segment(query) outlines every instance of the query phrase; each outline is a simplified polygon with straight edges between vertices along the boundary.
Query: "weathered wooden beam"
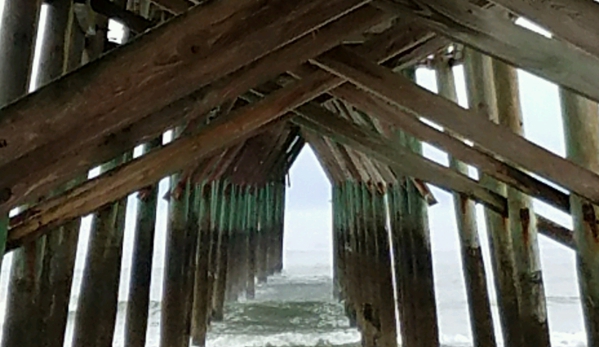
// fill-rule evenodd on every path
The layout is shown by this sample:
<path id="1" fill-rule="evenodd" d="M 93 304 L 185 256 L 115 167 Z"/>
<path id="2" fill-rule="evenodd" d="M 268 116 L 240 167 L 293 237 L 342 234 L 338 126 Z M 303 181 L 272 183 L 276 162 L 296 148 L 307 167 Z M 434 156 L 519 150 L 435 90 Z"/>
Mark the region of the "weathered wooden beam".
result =
<path id="1" fill-rule="evenodd" d="M 153 0 L 154 3 L 160 7 L 174 14 L 178 14 L 182 13 L 186 11 L 193 6 L 193 3 L 187 0 Z"/>
<path id="2" fill-rule="evenodd" d="M 548 38 L 516 25 L 503 13 L 478 7 L 466 0 L 377 0 L 376 4 L 397 14 L 420 17 L 421 22 L 438 33 L 513 65 L 545 78 L 594 100 L 599 102 L 599 72 L 596 68 L 599 64 L 599 58 L 590 55 L 564 42 Z M 551 6 L 543 4 L 546 8 Z"/>
<path id="3" fill-rule="evenodd" d="M 329 93 L 347 102 L 392 126 L 400 128 L 407 133 L 438 148 L 445 150 L 457 159 L 475 166 L 487 174 L 551 205 L 569 214 L 570 205 L 568 195 L 506 163 L 499 160 L 475 147 L 470 146 L 454 137 L 420 121 L 417 117 L 404 111 L 400 108 L 385 101 L 369 93 L 365 93 L 353 85 L 345 84 L 329 92 Z"/>
<path id="4" fill-rule="evenodd" d="M 120 21 L 131 30 L 137 33 L 142 33 L 156 24 L 153 22 L 132 12 L 125 10 L 115 3 L 108 0 L 91 0 L 90 3 L 92 10 L 110 18 Z"/>
<path id="5" fill-rule="evenodd" d="M 191 162 L 195 162 L 219 149 L 233 144 L 250 136 L 252 132 L 283 115 L 295 107 L 304 103 L 336 86 L 339 82 L 323 72 L 314 74 L 311 78 L 300 81 L 276 92 L 259 102 L 240 109 L 226 117 L 217 120 L 207 126 L 196 135 L 176 141 L 159 150 L 145 155 L 117 168 L 106 174 L 88 181 L 77 187 L 37 205 L 10 230 L 9 239 L 13 241 L 25 237 L 37 237 L 36 233 L 58 226 L 69 220 L 93 211 L 102 206 L 125 196 L 129 193 L 159 181 L 163 177 L 186 167 Z"/>
<path id="6" fill-rule="evenodd" d="M 293 122 L 320 134 L 328 136 L 337 141 L 357 149 L 376 159 L 389 165 L 407 175 L 420 178 L 443 189 L 459 192 L 480 202 L 501 214 L 506 213 L 506 207 L 504 198 L 479 186 L 477 182 L 467 177 L 422 157 L 402 147 L 394 146 L 392 142 L 373 132 L 365 130 L 325 109 L 309 104 L 297 108 L 302 117 L 294 118 Z"/>
<path id="7" fill-rule="evenodd" d="M 302 135 L 306 140 L 316 155 L 316 157 L 328 178 L 331 183 L 338 183 L 342 181 L 344 177 L 344 170 L 337 161 L 335 161 L 326 144 L 320 135 L 306 129 L 301 129 Z"/>
<path id="8" fill-rule="evenodd" d="M 554 35 L 573 44 L 596 57 L 599 57 L 599 24 L 597 20 L 599 16 L 599 5 L 593 1 L 581 0 L 552 0 L 549 2 L 529 0 L 492 0 L 490 1 L 505 7 L 514 13 L 523 16 L 532 21 L 546 28 Z"/>
<path id="9" fill-rule="evenodd" d="M 8 193 L 0 205 L 0 210 L 6 210 L 19 203 L 37 198 L 58 185 L 63 184 L 97 164 L 107 161 L 139 144 L 149 141 L 158 136 L 170 126 L 177 123 L 200 117 L 227 100 L 232 98 L 298 64 L 333 47 L 349 34 L 362 31 L 388 17 L 380 11 L 366 6 L 331 23 L 256 61 L 250 65 L 208 86 L 180 99 L 156 112 L 147 113 L 137 121 L 118 131 L 109 130 L 116 124 L 111 123 L 97 136 L 90 136 L 82 130 L 81 136 L 71 136 L 67 146 L 63 141 L 52 143 L 14 161 L 0 169 L 0 188 Z M 153 32 L 136 41 L 146 42 Z M 129 45 L 119 50 L 132 50 Z M 112 53 L 108 60 L 117 60 Z M 101 126 L 93 129 L 96 134 Z M 53 157 L 46 154 L 54 153 Z"/>
<path id="10" fill-rule="evenodd" d="M 406 112 L 429 119 L 465 138 L 471 140 L 487 150 L 515 164 L 540 175 L 594 202 L 599 201 L 599 175 L 554 154 L 536 145 L 500 126 L 478 116 L 477 112 L 465 109 L 412 83 L 407 79 L 366 59 L 346 48 L 336 48 L 317 58 L 314 62 L 321 67 L 344 78 L 359 86 L 396 105 Z"/>
<path id="11" fill-rule="evenodd" d="M 324 5 L 316 0 L 280 7 L 284 3 L 280 0 L 259 3 L 227 0 L 215 2 L 199 7 L 148 33 L 141 38 L 119 49 L 117 53 L 109 54 L 27 97 L 3 109 L 0 121 L 0 138 L 7 144 L 2 147 L 0 164 L 4 164 L 33 150 L 65 136 L 90 131 L 85 137 L 103 136 L 131 124 L 135 119 L 139 119 L 238 69 L 364 4 L 368 0 L 335 0 Z M 285 27 L 284 35 L 269 35 Z M 216 35 L 222 39 L 211 42 Z M 163 88 L 167 88 L 170 93 L 162 93 Z M 236 21 L 244 25 L 230 25 Z M 163 52 L 174 52 L 168 56 Z M 13 129 L 26 129 L 21 132 Z"/>

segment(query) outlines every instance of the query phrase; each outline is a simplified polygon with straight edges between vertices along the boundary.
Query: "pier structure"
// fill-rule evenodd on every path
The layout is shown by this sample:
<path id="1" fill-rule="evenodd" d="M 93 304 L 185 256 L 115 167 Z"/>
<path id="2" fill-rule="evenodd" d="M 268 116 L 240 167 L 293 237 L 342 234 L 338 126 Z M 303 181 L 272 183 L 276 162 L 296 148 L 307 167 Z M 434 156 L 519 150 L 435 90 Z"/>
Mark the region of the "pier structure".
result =
<path id="1" fill-rule="evenodd" d="M 544 235 L 575 251 L 588 346 L 599 346 L 599 244 L 597 208 L 599 201 L 599 5 L 590 0 L 334 0 L 152 0 L 5 0 L 0 32 L 0 248 L 13 256 L 1 346 L 63 347 L 82 216 L 93 215 L 72 337 L 73 347 L 111 347 L 114 336 L 128 196 L 138 199 L 125 330 L 125 346 L 141 347 L 146 345 L 158 200 L 169 201 L 160 332 L 160 347 L 204 346 L 209 325 L 224 318 L 225 302 L 255 297 L 255 285 L 282 271 L 286 175 L 305 144 L 312 147 L 332 186 L 334 277 L 334 295 L 344 304 L 349 321 L 361 331 L 363 347 L 397 347 L 397 334 L 405 347 L 439 347 L 439 330 L 427 209 L 437 202 L 429 184 L 453 194 L 474 347 L 498 346 L 495 324 L 499 324 L 505 347 L 551 345 L 537 237 Z M 520 68 L 559 85 L 567 154 L 565 159 L 525 139 L 516 70 Z M 570 215 L 575 228 L 569 229 L 533 211 L 534 198 Z M 484 265 L 475 204 L 483 205 L 492 265 Z M 415 70 L 423 66 L 436 70 L 438 94 L 416 85 Z M 454 67 L 464 67 L 469 107 L 458 106 Z M 449 153 L 450 166 L 441 165 L 422 156 L 423 142 Z M 493 322 L 487 278 L 493 272 L 500 320 Z M 522 16 L 552 32 L 549 38 L 514 23 Z M 122 40 L 108 40 L 110 19 L 123 24 Z M 170 186 L 167 196 L 158 196 L 158 182 L 168 176 Z M 468 173 L 469 166 L 479 170 L 476 179 Z M 92 168 L 100 173 L 89 179 Z"/>

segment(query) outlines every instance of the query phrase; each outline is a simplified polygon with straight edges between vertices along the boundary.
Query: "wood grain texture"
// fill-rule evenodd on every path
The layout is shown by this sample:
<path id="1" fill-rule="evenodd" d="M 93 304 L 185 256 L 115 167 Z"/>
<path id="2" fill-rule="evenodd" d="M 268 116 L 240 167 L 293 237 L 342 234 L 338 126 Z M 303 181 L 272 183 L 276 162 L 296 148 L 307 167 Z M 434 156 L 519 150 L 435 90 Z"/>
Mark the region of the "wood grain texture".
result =
<path id="1" fill-rule="evenodd" d="M 337 142 L 345 144 L 362 152 L 390 166 L 408 176 L 417 177 L 443 189 L 459 192 L 479 202 L 501 214 L 505 214 L 507 210 L 505 198 L 482 187 L 474 180 L 439 164 L 433 162 L 412 152 L 404 147 L 395 145 L 391 140 L 386 139 L 372 131 L 363 129 L 352 122 L 322 108 L 309 104 L 297 108 L 302 117 L 292 119 L 295 123 L 318 133 L 329 137 Z"/>
<path id="2" fill-rule="evenodd" d="M 478 7 L 465 0 L 383 0 L 376 3 L 395 13 L 419 17 L 422 23 L 438 33 L 520 68 L 561 85 L 593 100 L 599 101 L 599 63 L 599 59 L 562 41 L 547 38 L 515 24 L 502 13 Z"/>
<path id="3" fill-rule="evenodd" d="M 488 154 L 426 124 L 413 115 L 405 112 L 397 106 L 388 103 L 372 94 L 364 92 L 350 84 L 345 84 L 329 92 L 329 93 L 348 102 L 363 111 L 382 120 L 387 124 L 401 129 L 411 135 L 436 147 L 445 150 L 456 158 L 474 166 L 493 177 L 549 204 L 567 213 L 570 211 L 569 195 L 564 193 L 508 164 L 501 161 Z"/>
<path id="4" fill-rule="evenodd" d="M 595 1 L 581 0 L 490 0 L 492 2 L 500 5 L 519 15 L 523 16 L 547 29 L 554 35 L 562 39 L 571 43 L 596 57 L 599 57 L 599 19 L 599 6 Z"/>
<path id="5" fill-rule="evenodd" d="M 250 136 L 253 131 L 282 116 L 292 109 L 304 103 L 336 86 L 338 81 L 332 81 L 327 73 L 323 72 L 312 77 L 291 85 L 272 94 L 260 102 L 245 107 L 207 126 L 196 135 L 176 141 L 157 151 L 148 154 L 116 168 L 99 177 L 88 181 L 54 198 L 45 201 L 30 209 L 17 225 L 13 226 L 9 232 L 8 240 L 12 241 L 29 237 L 34 238 L 44 231 L 58 226 L 71 219 L 91 212 L 108 203 L 124 197 L 129 193 L 154 183 L 166 176 L 183 169 L 191 162 L 196 162 L 200 159 Z"/>
<path id="6" fill-rule="evenodd" d="M 365 0 L 335 0 L 326 4 L 313 0 L 293 5 L 283 0 L 261 1 L 255 0 L 239 1 L 226 0 L 213 2 L 203 7 L 199 7 L 146 34 L 133 42 L 61 79 L 41 90 L 3 109 L 0 121 L 0 137 L 6 145 L 1 148 L 0 163 L 5 163 L 51 141 L 69 134 L 87 132 L 90 137 L 104 135 L 165 106 L 199 88 L 205 86 L 305 34 L 337 18 L 365 2 Z"/>
<path id="7" fill-rule="evenodd" d="M 345 48 L 337 48 L 316 59 L 316 64 L 329 71 L 345 78 L 359 86 L 396 105 L 406 112 L 429 119 L 461 136 L 474 142 L 486 150 L 497 155 L 514 164 L 548 179 L 567 189 L 587 198 L 595 203 L 599 202 L 599 176 L 592 172 L 552 153 L 534 144 L 504 128 L 477 115 L 475 111 L 465 109 L 412 83 L 407 79 L 356 54 Z"/>
<path id="8" fill-rule="evenodd" d="M 54 187 L 66 182 L 96 165 L 106 161 L 123 152 L 152 139 L 174 124 L 200 117 L 225 101 L 242 93 L 252 87 L 274 77 L 279 73 L 331 48 L 352 32 L 359 32 L 389 17 L 382 12 L 371 7 L 366 7 L 357 10 L 281 48 L 245 67 L 193 93 L 189 94 L 158 110 L 148 113 L 124 127 L 116 129 L 114 124 L 107 120 L 101 124 L 95 123 L 98 128 L 91 126 L 85 127 L 70 136 L 68 142 L 61 139 L 51 142 L 5 165 L 0 168 L 0 189 L 10 190 L 12 194 L 8 200 L 0 204 L 0 209 L 8 209 L 22 202 L 36 199 Z M 154 88 L 165 94 L 162 88 Z M 105 126 L 101 132 L 96 130 Z M 93 129 L 94 135 L 89 135 Z M 46 154 L 53 153 L 52 157 Z"/>

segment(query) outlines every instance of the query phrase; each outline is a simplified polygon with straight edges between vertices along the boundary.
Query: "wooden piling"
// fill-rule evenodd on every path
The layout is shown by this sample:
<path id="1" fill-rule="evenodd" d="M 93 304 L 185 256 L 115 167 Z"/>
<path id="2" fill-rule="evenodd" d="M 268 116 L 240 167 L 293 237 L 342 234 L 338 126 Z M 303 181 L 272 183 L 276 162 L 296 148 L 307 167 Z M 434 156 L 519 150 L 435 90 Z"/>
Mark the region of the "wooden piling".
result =
<path id="1" fill-rule="evenodd" d="M 184 334 L 185 340 L 184 345 L 189 345 L 191 336 L 194 292 L 195 281 L 194 277 L 197 264 L 197 253 L 199 233 L 199 217 L 198 213 L 199 207 L 199 194 L 201 194 L 197 189 L 195 185 L 190 182 L 189 195 L 188 219 L 186 225 L 186 238 L 184 250 L 185 256 L 185 262 L 183 272 L 185 277 L 184 282 L 182 300 L 184 300 L 184 313 L 182 318 L 184 321 Z"/>
<path id="2" fill-rule="evenodd" d="M 228 257 L 229 251 L 230 227 L 233 215 L 231 212 L 236 204 L 236 195 L 237 191 L 235 185 L 225 181 L 223 183 L 225 186 L 223 194 L 223 201 L 222 208 L 220 212 L 219 240 L 217 250 L 218 254 L 216 279 L 214 289 L 213 311 L 212 318 L 215 321 L 222 321 L 224 318 L 224 308 L 225 294 L 227 279 Z"/>
<path id="3" fill-rule="evenodd" d="M 129 285 L 129 292 L 124 332 L 125 345 L 133 347 L 145 347 L 150 301 L 150 289 L 153 263 L 154 241 L 158 196 L 158 183 L 138 192 L 138 204 L 137 219 L 133 237 L 134 241 L 132 256 L 131 275 Z M 144 146 L 144 153 L 161 145 L 161 137 Z"/>
<path id="4" fill-rule="evenodd" d="M 57 230 L 51 231 L 47 237 L 45 255 L 55 254 L 50 259 L 45 259 L 44 272 L 48 272 L 51 281 L 48 285 L 48 290 L 43 289 L 50 303 L 44 305 L 48 310 L 44 318 L 44 346 L 60 347 L 64 345 L 74 271 L 81 221 L 80 217 L 66 223 Z M 66 73 L 71 71 L 80 66 L 85 43 L 84 35 L 75 19 L 71 6 L 69 6 L 67 26 L 64 34 L 66 38 L 63 49 L 66 54 L 63 58 L 62 70 Z M 65 2 L 70 5 L 70 1 L 57 1 L 57 8 L 51 9 L 55 4 L 49 5 L 49 18 L 52 10 L 60 11 Z M 75 179 L 67 185 L 66 189 L 86 179 L 86 175 Z M 61 56 L 58 52 L 61 48 L 59 44 L 55 49 L 53 54 L 45 59 L 54 60 L 56 55 Z M 45 57 L 40 57 L 40 70 L 43 63 Z M 52 79 L 52 76 L 48 76 L 48 81 Z M 60 19 L 60 14 L 55 17 Z M 55 63 L 50 63 L 53 67 Z"/>
<path id="5" fill-rule="evenodd" d="M 355 262 L 357 253 L 355 236 L 353 233 L 354 228 L 353 219 L 351 215 L 350 187 L 348 181 L 341 181 L 338 186 L 338 199 L 337 199 L 340 229 L 342 233 L 342 242 L 339 246 L 340 251 L 343 252 L 342 284 L 343 298 L 343 304 L 351 326 L 357 327 L 360 301 L 359 295 L 360 287 L 356 285 L 355 278 L 358 268 Z"/>
<path id="6" fill-rule="evenodd" d="M 198 216 L 199 220 L 198 226 L 199 238 L 196 267 L 195 271 L 194 298 L 193 303 L 191 336 L 193 345 L 201 347 L 205 346 L 208 321 L 208 317 L 210 309 L 208 294 L 208 277 L 210 257 L 210 252 L 211 234 L 210 230 L 211 226 L 211 205 L 212 185 L 204 183 L 199 188 Z"/>
<path id="7" fill-rule="evenodd" d="M 331 182 L 332 210 L 332 237 L 333 259 L 333 297 L 342 303 L 346 299 L 346 294 L 343 285 L 345 280 L 344 275 L 344 250 L 345 246 L 343 238 L 343 230 L 340 201 L 340 188 L 337 182 Z"/>
<path id="8" fill-rule="evenodd" d="M 286 190 L 287 188 L 284 177 L 279 181 L 274 183 L 274 187 L 276 194 L 275 193 L 276 198 L 274 223 L 276 230 L 276 250 L 275 273 L 280 273 L 284 267 L 284 240 L 285 220 L 286 198 Z"/>
<path id="9" fill-rule="evenodd" d="M 526 345 L 535 346 L 550 346 L 549 333 L 544 291 L 537 238 L 536 218 L 532 205 L 532 199 L 512 187 L 508 187 L 508 208 L 510 220 L 510 229 L 513 245 L 514 258 L 516 266 L 516 278 L 519 282 L 519 309 L 523 332 L 522 337 Z M 516 69 L 494 59 L 493 66 L 499 119 L 499 123 L 509 128 L 516 133 L 523 136 L 524 132 L 521 113 Z"/>
<path id="10" fill-rule="evenodd" d="M 387 228 L 387 215 L 385 195 L 386 187 L 380 183 L 379 185 L 370 187 L 371 203 L 371 207 L 374 219 L 374 228 L 373 230 L 375 241 L 376 250 L 375 267 L 378 279 L 379 292 L 378 294 L 379 302 L 380 336 L 377 342 L 377 346 L 384 347 L 397 347 L 396 315 L 395 314 L 395 299 L 392 274 L 391 255 L 391 250 L 389 242 L 389 231 Z"/>
<path id="11" fill-rule="evenodd" d="M 473 345 L 477 347 L 496 347 L 495 335 L 487 286 L 485 269 L 478 234 L 478 227 L 476 217 L 476 207 L 474 201 L 458 193 L 454 193 L 453 198 L 459 235 L 462 264 L 468 302 L 471 329 L 473 337 Z M 436 63 L 436 72 L 439 94 L 452 101 L 458 103 L 457 91 L 452 67 L 447 59 L 438 56 Z M 450 167 L 463 174 L 468 175 L 468 167 L 465 163 L 461 162 L 450 156 Z"/>
<path id="12" fill-rule="evenodd" d="M 73 347 L 92 346 L 106 346 L 112 343 L 115 328 L 118 302 L 118 293 L 124 231 L 124 216 L 126 209 L 127 199 L 125 198 L 113 204 L 106 205 L 95 213 L 90 232 L 89 241 L 81 289 L 78 302 L 73 335 Z M 118 159 L 102 166 L 100 172 L 106 172 L 121 163 Z M 123 159 L 128 160 L 125 155 Z"/>
<path id="13" fill-rule="evenodd" d="M 577 251 L 576 255 L 580 294 L 583 308 L 588 346 L 595 346 L 599 344 L 599 261 L 597 223 L 599 211 L 595 205 L 572 193 L 570 200 L 572 216 L 574 225 L 574 237 Z M 592 101 L 563 88 L 560 88 L 560 95 L 565 136 L 567 157 L 574 162 L 595 172 L 599 172 L 599 158 L 596 153 L 599 148 L 599 117 L 597 104 Z"/>
<path id="14" fill-rule="evenodd" d="M 257 248 L 256 255 L 257 279 L 258 283 L 266 283 L 268 274 L 268 263 L 269 241 L 270 234 L 273 230 L 269 220 L 270 214 L 270 209 L 274 207 L 269 192 L 269 186 L 265 184 L 265 186 L 258 188 L 258 204 L 257 209 L 259 221 L 258 220 L 257 237 Z"/>
<path id="15" fill-rule="evenodd" d="M 256 265 L 256 234 L 257 222 L 256 218 L 257 206 L 257 198 L 255 192 L 251 190 L 249 186 L 245 189 L 248 196 L 248 202 L 247 207 L 248 211 L 247 216 L 247 223 L 248 243 L 248 263 L 246 283 L 246 297 L 249 299 L 255 299 L 255 287 Z"/>
<path id="16" fill-rule="evenodd" d="M 515 265 L 513 255 L 509 218 L 500 215 L 490 209 L 485 208 L 485 217 L 495 284 L 504 344 L 510 347 L 523 345 L 519 311 L 519 300 L 517 286 Z M 464 51 L 465 61 L 465 75 L 468 99 L 468 105 L 493 122 L 498 123 L 497 97 L 494 85 L 493 64 L 491 58 L 466 47 Z M 487 188 L 504 196 L 507 194 L 505 185 L 482 173 L 480 180 Z"/>
<path id="17" fill-rule="evenodd" d="M 370 259 L 374 254 L 374 247 L 372 235 L 370 235 L 372 221 L 369 217 L 368 212 L 370 212 L 368 207 L 367 196 L 368 192 L 363 182 L 358 182 L 353 185 L 352 194 L 355 216 L 357 244 L 357 254 L 355 266 L 360 267 L 360 277 L 355 277 L 353 285 L 360 286 L 360 296 L 358 312 L 358 322 L 362 336 L 362 344 L 366 347 L 376 347 L 376 340 L 379 336 L 380 322 L 377 311 L 378 305 L 378 296 L 376 284 L 376 278 L 372 271 L 363 270 L 370 266 Z"/>
<path id="18" fill-rule="evenodd" d="M 411 301 L 412 311 L 415 316 L 414 323 L 415 330 L 410 332 L 412 344 L 406 346 L 439 346 L 439 335 L 434 285 L 433 269 L 428 218 L 427 202 L 421 195 L 412 180 L 406 180 L 405 204 L 406 210 L 402 220 L 403 231 L 406 235 L 409 247 L 407 263 L 409 267 L 407 275 L 410 290 L 407 299 Z M 422 155 L 422 146 L 421 142 L 407 135 L 403 136 L 403 144 L 415 153 Z M 405 71 L 406 75 L 415 81 L 415 71 L 411 69 Z"/>
<path id="19" fill-rule="evenodd" d="M 186 256 L 184 251 L 187 238 L 189 198 L 190 190 L 188 178 L 184 178 L 178 173 L 170 177 L 169 211 L 168 211 L 163 291 L 161 311 L 161 320 L 160 347 L 180 347 L 188 345 L 189 339 L 185 334 L 186 330 L 184 315 L 186 302 L 183 300 L 186 276 L 185 268 Z"/>
<path id="20" fill-rule="evenodd" d="M 208 287 L 207 300 L 208 305 L 207 320 L 209 325 L 213 314 L 213 302 L 215 294 L 214 291 L 218 261 L 218 252 L 220 219 L 220 212 L 224 203 L 223 192 L 224 187 L 221 181 L 212 181 L 212 187 L 210 209 L 210 246 L 209 265 L 207 287 Z"/>
<path id="21" fill-rule="evenodd" d="M 2 342 L 2 346 L 10 346 L 31 345 L 37 342 L 36 336 L 42 328 L 42 312 L 38 306 L 41 280 L 43 250 L 45 240 L 36 240 L 19 249 L 14 252 L 9 285 Z M 30 76 L 38 26 L 41 1 L 5 1 L 0 34 L 0 42 L 3 47 L 0 51 L 0 105 L 4 106 L 27 93 L 30 80 Z M 8 215 L 0 217 L 0 254 L 4 254 L 8 225 Z"/>
<path id="22" fill-rule="evenodd" d="M 63 346 L 70 295 L 73 270 L 80 224 L 80 219 L 78 218 L 51 232 L 37 241 L 42 243 L 44 249 L 34 257 L 43 259 L 40 280 L 40 292 L 37 306 L 40 316 L 40 326 L 38 332 L 39 336 L 30 338 L 37 340 L 44 346 Z M 36 88 L 47 84 L 59 77 L 65 72 L 65 64 L 70 54 L 81 56 L 81 47 L 75 42 L 69 42 L 69 27 L 73 25 L 71 17 L 71 0 L 58 0 L 46 5 L 45 33 L 40 47 L 38 72 L 36 81 L 31 81 Z"/>

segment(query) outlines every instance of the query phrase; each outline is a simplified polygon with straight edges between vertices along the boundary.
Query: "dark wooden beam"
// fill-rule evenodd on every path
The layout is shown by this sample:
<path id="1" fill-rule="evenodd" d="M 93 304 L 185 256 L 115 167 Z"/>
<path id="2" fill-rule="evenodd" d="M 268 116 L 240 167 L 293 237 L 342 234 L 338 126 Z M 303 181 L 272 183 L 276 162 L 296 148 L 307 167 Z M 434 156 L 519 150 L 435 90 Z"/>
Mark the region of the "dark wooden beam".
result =
<path id="1" fill-rule="evenodd" d="M 132 12 L 125 10 L 115 3 L 108 0 L 91 0 L 90 4 L 92 9 L 93 10 L 105 16 L 119 21 L 135 33 L 142 33 L 156 24 L 149 20 Z"/>
<path id="2" fill-rule="evenodd" d="M 304 137 L 315 153 L 318 160 L 325 172 L 331 184 L 339 183 L 346 179 L 349 179 L 349 175 L 341 165 L 341 163 L 337 162 L 334 158 L 322 136 L 319 135 L 309 130 L 302 129 L 302 136 Z"/>
<path id="3" fill-rule="evenodd" d="M 515 14 L 523 16 L 548 30 L 554 35 L 580 48 L 594 56 L 599 58 L 599 20 L 599 6 L 595 1 L 583 0 L 551 0 L 547 1 L 527 0 L 491 0 L 491 1 L 508 9 Z"/>
<path id="4" fill-rule="evenodd" d="M 292 109 L 337 86 L 339 82 L 323 72 L 315 74 L 311 77 L 290 85 L 274 93 L 257 103 L 241 108 L 227 116 L 216 120 L 204 128 L 196 135 L 176 140 L 171 144 L 109 171 L 102 175 L 35 206 L 12 219 L 13 224 L 8 236 L 8 241 L 12 243 L 22 243 L 36 238 L 45 231 L 61 225 L 67 221 L 89 213 L 134 191 L 150 185 L 171 174 L 180 170 L 221 149 L 232 145 L 251 136 L 253 132 L 288 113 Z"/>
<path id="5" fill-rule="evenodd" d="M 343 76 L 353 83 L 398 106 L 404 111 L 413 115 L 426 118 L 477 144 L 486 150 L 514 164 L 544 177 L 596 203 L 599 203 L 599 176 L 596 174 L 550 152 L 503 127 L 491 122 L 475 113 L 418 86 L 406 78 L 374 63 L 345 48 L 337 48 L 317 58 L 316 64 L 332 73 Z"/>
<path id="6" fill-rule="evenodd" d="M 548 38 L 516 25 L 501 10 L 480 8 L 466 0 L 377 0 L 376 4 L 394 13 L 419 18 L 422 23 L 438 33 L 520 68 L 570 89 L 595 101 L 599 101 L 599 59 L 562 41 Z M 545 1 L 542 6 L 551 7 Z"/>
<path id="7" fill-rule="evenodd" d="M 147 113 L 135 121 L 133 115 L 127 114 L 128 121 L 116 121 L 101 117 L 87 126 L 82 126 L 77 133 L 71 133 L 68 142 L 58 139 L 0 167 L 0 188 L 8 199 L 0 202 L 0 210 L 6 210 L 21 203 L 36 199 L 58 185 L 63 184 L 94 166 L 108 160 L 141 143 L 151 140 L 173 125 L 207 113 L 216 106 L 275 76 L 279 73 L 331 48 L 352 32 L 364 30 L 389 16 L 371 7 L 366 7 L 357 10 L 284 47 L 217 81 L 156 111 Z M 11 109 L 16 113 L 24 105 L 36 109 L 36 100 L 50 104 L 53 90 L 66 100 L 70 93 L 68 77 L 2 111 L 8 116 Z M 118 49 L 118 54 L 111 54 L 106 63 L 96 63 L 101 67 L 91 68 L 90 73 L 83 69 L 72 76 L 93 75 L 93 71 L 103 72 L 119 61 L 120 53 L 131 57 L 132 45 Z M 66 107 L 55 118 L 65 116 L 74 117 L 75 111 Z M 136 41 L 155 41 L 155 30 Z M 168 64 L 164 67 L 148 67 L 146 73 L 170 69 Z M 117 74 L 115 84 L 128 83 L 124 75 Z M 84 87 L 85 91 L 78 91 L 77 99 L 94 92 Z M 163 89 L 147 87 L 162 95 L 158 99 L 169 93 L 163 93 Z M 94 98 L 106 98 L 102 93 L 95 93 Z M 136 75 L 138 71 L 131 67 L 129 73 Z M 91 104 L 81 101 L 81 108 Z M 196 88 L 202 83 L 198 83 L 187 86 Z M 70 105 L 76 101 L 65 101 L 65 105 Z M 1 160 L 8 161 L 8 157 L 3 156 Z M 164 25 L 175 29 L 179 26 Z M 160 48 L 155 52 L 167 52 Z M 127 103 L 118 106 L 122 110 Z M 201 13 L 195 16 L 200 18 Z"/>

